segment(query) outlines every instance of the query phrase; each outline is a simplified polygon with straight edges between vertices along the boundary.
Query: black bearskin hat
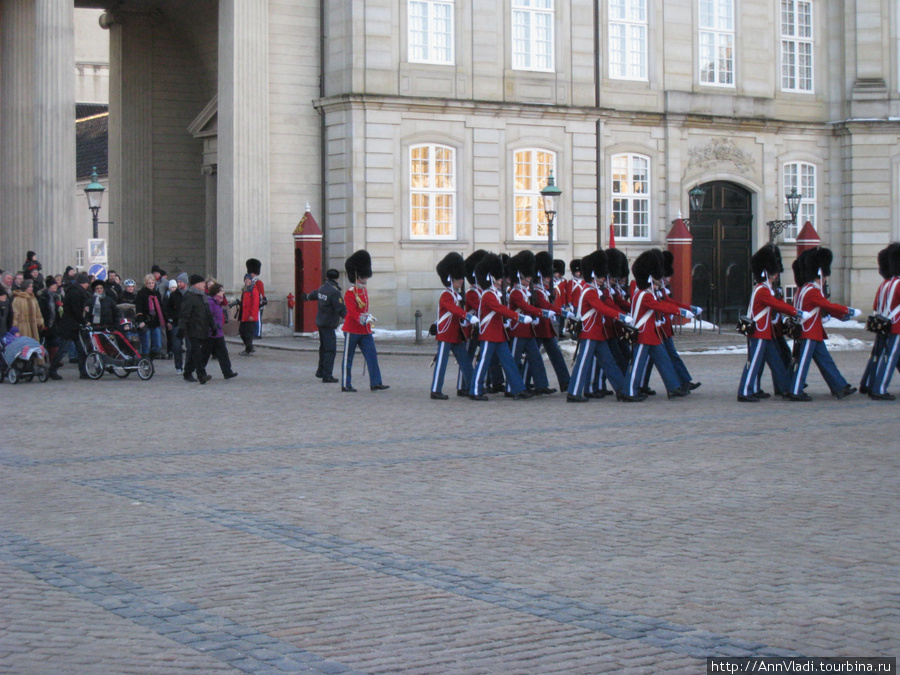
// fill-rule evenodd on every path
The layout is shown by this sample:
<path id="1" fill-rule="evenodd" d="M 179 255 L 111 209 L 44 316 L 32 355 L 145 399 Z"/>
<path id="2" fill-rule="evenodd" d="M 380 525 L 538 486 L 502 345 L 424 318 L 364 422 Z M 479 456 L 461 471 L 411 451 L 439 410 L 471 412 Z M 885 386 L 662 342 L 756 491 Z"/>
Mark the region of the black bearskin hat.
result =
<path id="1" fill-rule="evenodd" d="M 607 248 L 606 254 L 610 275 L 616 278 L 627 278 L 629 275 L 627 256 L 621 250 L 614 248 Z"/>
<path id="2" fill-rule="evenodd" d="M 892 276 L 900 276 L 900 243 L 893 243 L 887 247 L 888 255 L 888 264 L 891 277 Z"/>
<path id="3" fill-rule="evenodd" d="M 821 275 L 827 277 L 831 275 L 831 264 L 834 256 L 829 248 L 819 247 L 804 253 L 801 257 L 804 266 L 803 271 L 807 281 L 813 281 Z"/>
<path id="4" fill-rule="evenodd" d="M 770 244 L 766 244 L 759 249 L 751 258 L 751 271 L 755 280 L 759 282 L 766 279 L 774 274 L 778 273 L 779 263 L 776 253 L 776 247 Z"/>
<path id="5" fill-rule="evenodd" d="M 558 259 L 554 259 L 552 263 L 553 274 L 559 274 L 561 277 L 565 275 L 566 271 L 566 265 L 564 260 Z"/>
<path id="6" fill-rule="evenodd" d="M 247 273 L 251 274 L 260 275 L 261 271 L 261 261 L 255 258 L 251 258 L 246 261 L 246 265 Z"/>
<path id="7" fill-rule="evenodd" d="M 674 276 L 675 272 L 674 267 L 674 256 L 672 252 L 667 250 L 662 251 L 663 256 L 664 274 L 665 277 L 670 277 Z"/>
<path id="8" fill-rule="evenodd" d="M 436 265 L 436 270 L 442 284 L 449 287 L 451 284 L 451 280 L 456 280 L 464 278 L 465 274 L 465 261 L 460 253 L 454 252 L 450 252 Z"/>
<path id="9" fill-rule="evenodd" d="M 372 266 L 370 254 L 365 250 L 358 250 L 345 260 L 345 268 L 348 278 L 351 283 L 356 283 L 357 277 L 364 278 L 370 278 L 372 275 Z"/>
<path id="10" fill-rule="evenodd" d="M 608 276 L 609 270 L 606 253 L 602 249 L 598 249 L 581 259 L 583 277 L 589 282 Z"/>
<path id="11" fill-rule="evenodd" d="M 798 289 L 805 284 L 814 278 L 814 276 L 809 276 L 807 271 L 809 258 L 813 253 L 813 249 L 808 249 L 801 254 L 792 264 L 795 283 Z"/>
<path id="12" fill-rule="evenodd" d="M 886 247 L 878 252 L 877 256 L 878 270 L 881 277 L 886 280 L 891 278 L 890 265 L 890 260 L 889 256 L 890 254 L 889 247 Z"/>
<path id="13" fill-rule="evenodd" d="M 479 249 L 470 254 L 465 260 L 465 276 L 468 282 L 472 285 L 476 285 L 475 268 L 478 263 L 487 253 L 487 251 L 483 249 Z"/>
<path id="14" fill-rule="evenodd" d="M 535 254 L 527 249 L 516 254 L 508 260 L 507 273 L 511 279 L 516 279 L 535 276 Z"/>
<path id="15" fill-rule="evenodd" d="M 661 279 L 663 275 L 663 268 L 661 252 L 657 249 L 651 249 L 640 254 L 632 266 L 632 272 L 635 278 L 635 282 L 638 288 L 642 290 L 649 288 L 651 285 L 651 279 Z"/>
<path id="16" fill-rule="evenodd" d="M 554 262 L 548 251 L 539 251 L 535 256 L 535 269 L 536 275 L 540 276 L 543 279 L 552 279 L 554 270 Z"/>
<path id="17" fill-rule="evenodd" d="M 784 268 L 782 256 L 779 246 L 772 244 L 777 263 L 777 270 L 778 274 L 784 274 Z"/>
<path id="18" fill-rule="evenodd" d="M 577 273 L 581 273 L 582 268 L 581 267 L 581 259 L 572 259 L 569 264 L 569 268 L 571 273 L 573 274 Z"/>
<path id="19" fill-rule="evenodd" d="M 503 279 L 503 264 L 501 258 L 497 254 L 491 253 L 486 253 L 475 267 L 475 277 L 478 284 L 481 288 L 486 290 L 490 288 L 492 284 L 492 280 Z"/>
<path id="20" fill-rule="evenodd" d="M 511 273 L 510 268 L 510 258 L 509 254 L 505 253 L 501 253 L 499 256 L 501 261 L 502 271 L 502 277 L 505 278 L 509 277 Z"/>

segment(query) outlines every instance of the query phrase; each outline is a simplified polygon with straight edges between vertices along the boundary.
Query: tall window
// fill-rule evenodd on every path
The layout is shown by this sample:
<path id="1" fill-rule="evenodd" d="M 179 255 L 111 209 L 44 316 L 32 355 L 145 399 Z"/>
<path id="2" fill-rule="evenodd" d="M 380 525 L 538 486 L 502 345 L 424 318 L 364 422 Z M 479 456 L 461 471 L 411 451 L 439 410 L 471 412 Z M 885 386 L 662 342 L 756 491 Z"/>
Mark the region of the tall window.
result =
<path id="1" fill-rule="evenodd" d="M 513 68 L 519 70 L 547 71 L 552 72 L 554 68 L 554 0 L 512 0 L 512 24 Z"/>
<path id="2" fill-rule="evenodd" d="M 788 195 L 794 187 L 802 196 L 797 217 L 797 225 L 784 229 L 784 240 L 795 240 L 802 226 L 808 221 L 816 228 L 817 197 L 816 180 L 816 165 L 799 161 L 798 163 L 784 164 L 783 177 L 783 195 Z M 790 219 L 786 203 L 782 203 L 783 218 Z"/>
<path id="3" fill-rule="evenodd" d="M 514 152 L 515 173 L 514 195 L 515 211 L 515 239 L 535 239 L 547 237 L 547 224 L 546 215 L 542 208 L 540 192 L 547 184 L 550 173 L 555 171 L 556 156 L 554 152 L 540 149 L 525 149 Z M 558 230 L 554 230 L 555 239 Z"/>
<path id="4" fill-rule="evenodd" d="M 647 0 L 609 0 L 609 77 L 616 79 L 646 80 L 648 76 L 647 71 L 648 52 L 647 33 Z"/>
<path id="5" fill-rule="evenodd" d="M 781 55 L 782 91 L 813 92 L 813 47 L 812 4 L 811 0 L 781 0 Z"/>
<path id="6" fill-rule="evenodd" d="M 623 154 L 612 157 L 612 191 L 613 198 L 612 207 L 615 238 L 630 239 L 650 239 L 650 202 L 649 198 L 650 180 L 649 157 Z"/>
<path id="7" fill-rule="evenodd" d="M 410 147 L 410 188 L 411 238 L 455 238 L 456 210 L 455 150 L 447 146 L 432 144 L 424 144 Z"/>
<path id="8" fill-rule="evenodd" d="M 700 83 L 704 84 L 726 86 L 734 86 L 734 0 L 699 0 L 699 58 Z"/>
<path id="9" fill-rule="evenodd" d="M 452 1 L 440 0 L 409 0 L 408 7 L 409 31 L 408 37 L 410 62 L 438 64 L 454 64 L 454 6 Z"/>

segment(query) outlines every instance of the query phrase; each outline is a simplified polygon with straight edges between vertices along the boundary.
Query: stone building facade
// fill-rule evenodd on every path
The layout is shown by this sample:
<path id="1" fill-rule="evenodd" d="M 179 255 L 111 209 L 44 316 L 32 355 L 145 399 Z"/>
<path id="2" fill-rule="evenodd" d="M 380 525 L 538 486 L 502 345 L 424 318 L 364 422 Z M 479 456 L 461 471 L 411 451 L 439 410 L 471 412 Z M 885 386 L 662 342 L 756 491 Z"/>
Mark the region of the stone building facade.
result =
<path id="1" fill-rule="evenodd" d="M 785 217 L 784 194 L 795 187 L 803 194 L 799 225 L 808 219 L 835 254 L 833 296 L 866 307 L 877 280 L 874 253 L 900 234 L 900 18 L 897 3 L 886 0 L 382 0 L 321 2 L 314 0 L 129 0 L 110 2 L 78 0 L 77 5 L 105 8 L 110 47 L 110 252 L 116 269 L 145 269 L 154 261 L 170 268 L 206 270 L 235 288 L 247 256 L 262 259 L 269 295 L 281 297 L 293 290 L 292 233 L 308 201 L 325 234 L 326 266 L 339 266 L 355 248 L 371 251 L 376 277 L 371 285 L 373 308 L 383 327 L 410 326 L 417 308 L 430 317 L 436 303 L 434 264 L 450 249 L 466 253 L 478 248 L 512 252 L 546 246 L 545 226 L 535 198 L 551 170 L 563 193 L 556 226 L 555 255 L 568 260 L 609 244 L 611 223 L 617 242 L 632 258 L 644 248 L 663 245 L 673 218 L 689 216 L 694 240 L 694 289 L 710 306 L 733 308 L 746 300 L 748 255 L 768 239 L 767 221 Z M 2 0 L 3 93 L 0 105 L 4 188 L 47 170 L 28 164 L 41 155 L 7 148 L 6 138 L 31 124 L 5 94 L 22 90 L 15 58 L 28 58 L 10 22 L 29 18 L 40 27 L 46 0 Z M 48 237 L 54 227 L 22 225 L 44 217 L 37 207 L 44 181 L 27 181 L 32 192 L 18 197 L 17 216 L 4 220 L 2 263 L 7 263 L 7 240 L 23 250 L 28 236 Z M 688 191 L 704 188 L 704 207 L 690 213 Z M 793 228 L 786 232 L 785 263 L 791 262 Z M 62 240 L 52 251 L 62 259 L 71 243 Z M 35 33 L 53 42 L 58 33 Z"/>

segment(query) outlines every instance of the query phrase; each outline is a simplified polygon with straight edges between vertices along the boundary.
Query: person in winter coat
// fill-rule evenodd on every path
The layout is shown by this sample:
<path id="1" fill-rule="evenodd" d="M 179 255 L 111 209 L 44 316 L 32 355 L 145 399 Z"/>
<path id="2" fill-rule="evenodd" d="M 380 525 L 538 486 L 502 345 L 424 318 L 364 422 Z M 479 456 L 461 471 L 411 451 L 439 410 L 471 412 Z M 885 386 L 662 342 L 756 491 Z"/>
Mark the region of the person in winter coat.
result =
<path id="1" fill-rule="evenodd" d="M 34 293 L 34 283 L 32 279 L 23 280 L 20 290 L 13 291 L 12 310 L 14 323 L 19 329 L 22 335 L 40 341 L 44 327 L 43 318 L 38 301 Z"/>
<path id="2" fill-rule="evenodd" d="M 102 280 L 96 279 L 91 285 L 91 289 L 93 294 L 88 301 L 86 318 L 90 324 L 97 328 L 105 330 L 110 330 L 117 329 L 119 325 L 120 313 L 114 300 L 105 294 L 105 285 Z"/>
<path id="3" fill-rule="evenodd" d="M 212 283 L 209 287 L 207 300 L 212 318 L 212 328 L 209 338 L 203 344 L 199 372 L 205 372 L 211 354 L 215 354 L 225 380 L 235 377 L 239 374 L 233 371 L 224 336 L 224 325 L 227 321 L 227 313 L 228 301 L 226 300 L 223 286 L 218 283 Z"/>
<path id="4" fill-rule="evenodd" d="M 137 324 L 140 331 L 141 351 L 142 356 L 154 358 L 164 358 L 166 354 L 162 353 L 162 331 L 167 325 L 166 316 L 162 307 L 162 300 L 159 292 L 156 288 L 156 280 L 153 274 L 147 274 L 144 279 L 144 286 L 138 291 L 134 300 Z"/>
<path id="5" fill-rule="evenodd" d="M 189 278 L 187 273 L 180 273 L 175 280 L 176 285 L 176 289 L 168 294 L 165 303 L 165 312 L 168 320 L 173 327 L 172 334 L 171 350 L 173 355 L 175 365 L 176 373 L 183 374 L 184 354 L 185 345 L 183 340 L 178 337 L 178 329 L 181 307 L 183 302 L 184 296 L 187 291 Z"/>
<path id="6" fill-rule="evenodd" d="M 204 384 L 211 378 L 207 375 L 202 359 L 203 346 L 209 340 L 213 326 L 213 319 L 206 295 L 206 281 L 202 276 L 194 274 L 189 277 L 190 285 L 184 297 L 181 309 L 178 331 L 182 337 L 188 337 L 186 359 L 183 375 L 184 380 Z M 197 378 L 192 375 L 196 370 Z"/>
<path id="7" fill-rule="evenodd" d="M 318 289 L 310 293 L 301 293 L 299 298 L 303 301 L 318 301 L 318 307 L 316 317 L 316 324 L 319 334 L 319 354 L 318 365 L 315 375 L 325 383 L 335 383 L 339 380 L 333 376 L 333 369 L 336 352 L 336 338 L 335 331 L 340 325 L 347 312 L 341 293 L 341 289 L 338 283 L 339 271 L 335 269 L 329 269 L 326 274 L 326 282 Z"/>
<path id="8" fill-rule="evenodd" d="M 55 374 L 64 356 L 68 353 L 70 345 L 74 343 L 75 346 L 80 379 L 89 379 L 85 369 L 86 352 L 80 334 L 81 326 L 87 322 L 86 308 L 92 295 L 88 292 L 89 282 L 88 274 L 80 273 L 75 276 L 73 281 L 66 290 L 63 302 L 62 316 L 58 325 L 59 344 L 57 353 L 50 366 L 50 373 Z"/>

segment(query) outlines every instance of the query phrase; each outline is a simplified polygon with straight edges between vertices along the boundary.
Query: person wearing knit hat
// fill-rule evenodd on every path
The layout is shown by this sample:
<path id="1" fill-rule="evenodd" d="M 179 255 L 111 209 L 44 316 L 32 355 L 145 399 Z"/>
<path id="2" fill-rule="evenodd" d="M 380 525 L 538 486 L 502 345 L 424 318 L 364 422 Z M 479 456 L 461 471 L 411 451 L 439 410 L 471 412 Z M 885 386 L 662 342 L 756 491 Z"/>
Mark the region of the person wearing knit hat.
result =
<path id="1" fill-rule="evenodd" d="M 829 353 L 825 344 L 826 335 L 822 323 L 823 314 L 828 314 L 843 319 L 853 318 L 861 315 L 861 310 L 829 302 L 823 292 L 827 278 L 830 274 L 833 257 L 831 250 L 824 247 L 805 250 L 796 261 L 799 279 L 803 281 L 794 299 L 794 305 L 799 311 L 808 313 L 807 318 L 801 321 L 801 335 L 795 342 L 795 352 L 798 356 L 789 392 L 784 398 L 793 401 L 807 402 L 813 399 L 803 390 L 811 361 L 815 361 L 832 394 L 840 400 L 856 391 L 842 376 Z"/>
<path id="2" fill-rule="evenodd" d="M 184 380 L 190 382 L 198 382 L 202 385 L 212 378 L 205 372 L 205 366 L 202 362 L 202 355 L 204 347 L 209 339 L 213 328 L 213 318 L 207 301 L 206 290 L 206 282 L 203 276 L 194 274 L 189 277 L 189 287 L 186 292 L 182 303 L 178 329 L 182 338 L 187 337 L 187 350 L 183 376 Z M 196 370 L 197 376 L 196 380 L 193 375 Z"/>
<path id="3" fill-rule="evenodd" d="M 318 364 L 315 376 L 325 383 L 336 383 L 340 381 L 332 375 L 336 353 L 336 330 L 340 327 L 341 323 L 347 312 L 343 299 L 340 286 L 338 281 L 340 274 L 338 270 L 331 268 L 326 273 L 326 281 L 315 291 L 308 293 L 299 292 L 298 297 L 299 301 L 317 301 L 317 312 L 315 320 L 319 336 Z"/>
<path id="4" fill-rule="evenodd" d="M 345 270 L 351 285 L 345 294 L 345 304 L 347 312 L 342 329 L 345 336 L 341 383 L 343 392 L 355 392 L 351 379 L 352 364 L 357 345 L 362 353 L 368 368 L 371 391 L 387 390 L 388 386 L 383 384 L 377 358 L 372 326 L 376 318 L 369 313 L 369 302 L 367 282 L 372 275 L 372 266 L 370 254 L 365 250 L 358 250 L 345 260 Z"/>
<path id="5" fill-rule="evenodd" d="M 172 326 L 170 347 L 176 374 L 183 374 L 185 339 L 178 337 L 179 333 L 178 328 L 181 309 L 189 284 L 189 275 L 183 271 L 175 278 L 176 289 L 168 294 L 165 300 L 165 313 Z"/>
<path id="6" fill-rule="evenodd" d="M 222 372 L 223 379 L 227 380 L 235 377 L 239 374 L 233 370 L 224 336 L 224 325 L 227 321 L 227 314 L 228 302 L 225 297 L 224 288 L 219 282 L 208 283 L 207 301 L 212 321 L 212 327 L 209 337 L 202 341 L 200 364 L 196 372 L 205 374 L 210 357 L 214 354 Z"/>

